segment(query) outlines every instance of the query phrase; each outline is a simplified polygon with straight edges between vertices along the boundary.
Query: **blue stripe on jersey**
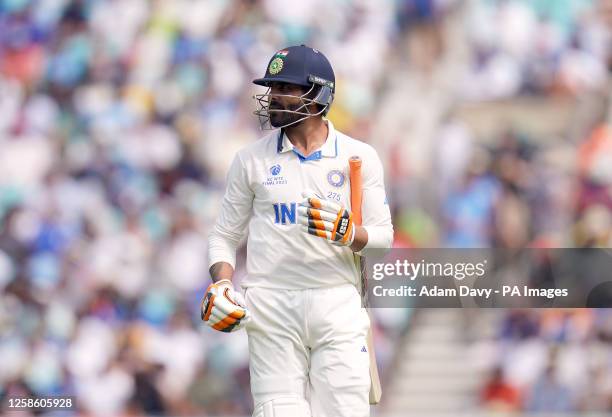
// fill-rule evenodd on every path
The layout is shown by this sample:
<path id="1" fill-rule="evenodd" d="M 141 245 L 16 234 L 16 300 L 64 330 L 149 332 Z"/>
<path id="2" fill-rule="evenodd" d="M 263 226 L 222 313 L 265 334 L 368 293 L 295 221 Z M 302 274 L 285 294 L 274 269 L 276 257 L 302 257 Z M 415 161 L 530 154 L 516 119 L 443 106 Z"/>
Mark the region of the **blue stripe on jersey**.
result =
<path id="1" fill-rule="evenodd" d="M 281 153 L 283 149 L 283 144 L 282 146 L 284 131 L 285 130 L 281 129 L 280 130 L 277 142 L 277 153 Z"/>
<path id="2" fill-rule="evenodd" d="M 305 156 L 295 149 L 292 149 L 295 154 L 297 155 L 301 162 L 313 160 L 320 160 L 322 157 L 322 151 L 320 150 L 308 156 Z M 283 147 L 284 131 L 285 130 L 281 129 L 278 136 L 277 141 L 277 153 L 283 152 Z M 334 137 L 334 143 L 335 153 L 334 158 L 338 156 L 338 143 L 337 134 Z"/>
<path id="3" fill-rule="evenodd" d="M 304 162 L 312 160 L 320 160 L 322 157 L 322 153 L 320 150 L 312 153 L 311 155 L 307 156 L 305 156 L 295 149 L 291 150 L 297 155 L 300 160 L 300 162 Z"/>

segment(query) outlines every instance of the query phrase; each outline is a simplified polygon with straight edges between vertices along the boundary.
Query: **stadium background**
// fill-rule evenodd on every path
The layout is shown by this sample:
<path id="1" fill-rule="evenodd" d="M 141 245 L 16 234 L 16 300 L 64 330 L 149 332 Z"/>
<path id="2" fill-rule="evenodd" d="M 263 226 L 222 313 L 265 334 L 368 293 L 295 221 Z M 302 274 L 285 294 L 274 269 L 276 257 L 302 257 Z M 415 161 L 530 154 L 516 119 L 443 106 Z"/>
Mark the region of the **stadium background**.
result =
<path id="1" fill-rule="evenodd" d="M 198 318 L 199 300 L 207 284 L 206 239 L 222 196 L 226 168 L 235 151 L 261 135 L 254 115 L 252 78 L 262 75 L 271 53 L 286 45 L 306 43 L 323 51 L 335 66 L 338 94 L 329 117 L 341 131 L 375 145 L 384 161 L 398 247 L 606 247 L 612 245 L 612 132 L 609 127 L 611 4 L 593 0 L 393 0 L 288 1 L 0 0 L 0 396 L 75 394 L 82 416 L 184 415 L 209 416 L 250 414 L 246 334 L 219 334 L 203 327 Z M 376 343 L 385 389 L 384 401 L 372 415 L 415 415 L 556 412 L 563 413 L 612 412 L 612 312 L 605 310 L 415 310 L 409 308 L 375 310 Z"/>

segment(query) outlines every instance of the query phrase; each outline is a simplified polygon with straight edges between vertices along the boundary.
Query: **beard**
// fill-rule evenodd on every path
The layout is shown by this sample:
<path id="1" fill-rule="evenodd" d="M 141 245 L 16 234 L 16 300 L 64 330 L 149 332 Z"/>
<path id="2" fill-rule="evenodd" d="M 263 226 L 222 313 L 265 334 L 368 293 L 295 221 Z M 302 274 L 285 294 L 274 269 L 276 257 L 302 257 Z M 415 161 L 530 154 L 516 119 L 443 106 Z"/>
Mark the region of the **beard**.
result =
<path id="1" fill-rule="evenodd" d="M 300 104 L 296 104 L 294 105 L 290 105 L 286 107 L 275 106 L 271 106 L 269 110 L 269 118 L 271 126 L 275 128 L 288 125 L 294 123 L 305 116 L 299 114 L 282 111 L 280 112 L 274 110 L 286 110 L 295 112 L 299 110 L 303 106 Z M 304 112 L 304 109 L 300 110 Z"/>

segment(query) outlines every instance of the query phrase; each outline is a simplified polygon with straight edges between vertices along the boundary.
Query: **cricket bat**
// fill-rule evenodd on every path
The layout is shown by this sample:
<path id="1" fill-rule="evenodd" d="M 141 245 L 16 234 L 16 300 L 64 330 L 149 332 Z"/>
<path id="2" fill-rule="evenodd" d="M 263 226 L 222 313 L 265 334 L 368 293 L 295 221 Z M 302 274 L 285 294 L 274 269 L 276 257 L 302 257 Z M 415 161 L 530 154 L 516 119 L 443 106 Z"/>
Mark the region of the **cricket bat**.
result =
<path id="1" fill-rule="evenodd" d="M 361 225 L 362 221 L 362 191 L 361 158 L 357 156 L 352 156 L 349 160 L 350 198 L 354 224 Z M 381 401 L 382 391 L 376 360 L 372 331 L 370 326 L 367 337 L 367 348 L 369 353 L 370 365 L 370 376 L 371 384 L 369 396 L 370 404 L 377 404 Z M 367 293 L 366 284 L 365 265 L 363 257 L 355 255 L 357 264 L 359 268 L 361 276 L 361 293 L 365 301 Z M 370 320 L 372 323 L 371 315 Z"/>

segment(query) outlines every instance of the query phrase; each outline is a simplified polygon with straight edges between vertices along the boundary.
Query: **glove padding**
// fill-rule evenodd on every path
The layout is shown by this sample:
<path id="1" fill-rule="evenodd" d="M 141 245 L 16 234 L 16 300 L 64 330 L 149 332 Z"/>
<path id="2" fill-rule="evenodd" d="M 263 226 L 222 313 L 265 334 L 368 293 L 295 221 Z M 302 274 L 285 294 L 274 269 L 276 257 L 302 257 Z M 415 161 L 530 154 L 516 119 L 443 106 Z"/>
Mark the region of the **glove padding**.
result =
<path id="1" fill-rule="evenodd" d="M 239 330 L 247 324 L 250 320 L 251 316 L 247 308 L 242 294 L 235 292 L 230 280 L 221 280 L 210 285 L 207 289 L 201 304 L 201 317 L 204 322 L 211 327 L 216 330 L 224 332 L 233 332 Z"/>
<path id="2" fill-rule="evenodd" d="M 337 203 L 324 198 L 311 191 L 306 191 L 302 193 L 304 199 L 298 208 L 298 213 L 299 223 L 303 225 L 303 231 L 316 236 L 326 239 L 332 244 L 342 246 L 349 246 L 353 243 L 355 234 L 355 229 L 351 212 L 341 205 Z"/>

